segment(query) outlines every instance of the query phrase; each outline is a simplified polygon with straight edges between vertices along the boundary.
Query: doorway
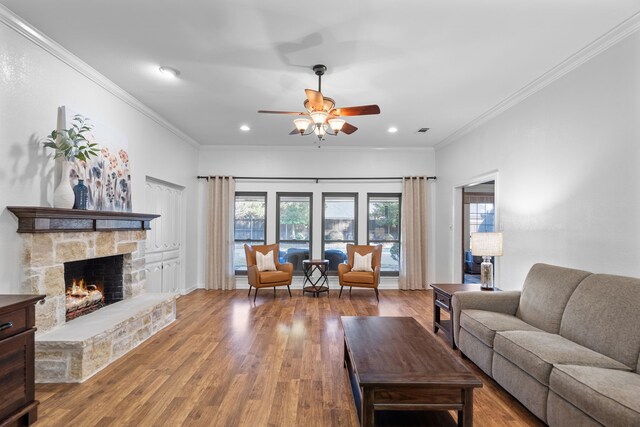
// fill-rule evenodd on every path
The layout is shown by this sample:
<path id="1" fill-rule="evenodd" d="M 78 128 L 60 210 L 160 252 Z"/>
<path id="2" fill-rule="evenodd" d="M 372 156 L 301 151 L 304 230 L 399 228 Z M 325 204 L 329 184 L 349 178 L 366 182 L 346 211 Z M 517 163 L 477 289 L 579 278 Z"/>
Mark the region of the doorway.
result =
<path id="1" fill-rule="evenodd" d="M 462 188 L 462 271 L 462 283 L 480 283 L 480 266 L 482 262 L 482 257 L 478 256 L 473 256 L 470 245 L 470 241 L 471 233 L 478 232 L 495 232 L 495 180 L 490 180 L 482 183 L 464 186 Z"/>

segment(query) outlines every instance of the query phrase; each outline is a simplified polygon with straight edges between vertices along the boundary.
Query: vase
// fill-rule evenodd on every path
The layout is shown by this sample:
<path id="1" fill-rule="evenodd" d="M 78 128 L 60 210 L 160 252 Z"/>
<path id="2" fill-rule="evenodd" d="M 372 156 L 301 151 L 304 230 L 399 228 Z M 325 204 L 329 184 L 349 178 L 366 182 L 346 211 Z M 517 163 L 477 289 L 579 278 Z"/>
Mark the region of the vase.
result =
<path id="1" fill-rule="evenodd" d="M 70 181 L 71 163 L 67 161 L 62 161 L 62 173 L 60 181 L 54 192 L 53 204 L 55 208 L 64 208 L 69 209 L 73 208 L 75 201 L 75 195 Z"/>
<path id="2" fill-rule="evenodd" d="M 73 190 L 75 198 L 75 202 L 73 208 L 81 210 L 87 210 L 88 198 L 88 188 L 84 183 L 84 179 L 78 179 L 78 184 L 72 188 Z"/>

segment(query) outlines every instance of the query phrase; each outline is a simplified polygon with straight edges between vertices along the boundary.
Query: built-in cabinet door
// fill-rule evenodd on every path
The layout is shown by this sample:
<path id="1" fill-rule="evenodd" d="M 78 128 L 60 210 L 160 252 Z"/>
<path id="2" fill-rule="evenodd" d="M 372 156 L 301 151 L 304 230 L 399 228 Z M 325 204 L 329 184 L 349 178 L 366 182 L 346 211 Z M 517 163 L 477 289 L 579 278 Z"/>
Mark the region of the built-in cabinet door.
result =
<path id="1" fill-rule="evenodd" d="M 182 239 L 182 222 L 184 206 L 183 188 L 178 186 L 148 178 L 146 182 L 145 191 L 147 211 L 151 213 L 159 214 L 160 217 L 152 221 L 151 230 L 147 232 L 146 249 L 146 260 L 147 278 L 146 289 L 150 292 L 177 292 L 184 287 L 182 269 L 183 262 Z"/>

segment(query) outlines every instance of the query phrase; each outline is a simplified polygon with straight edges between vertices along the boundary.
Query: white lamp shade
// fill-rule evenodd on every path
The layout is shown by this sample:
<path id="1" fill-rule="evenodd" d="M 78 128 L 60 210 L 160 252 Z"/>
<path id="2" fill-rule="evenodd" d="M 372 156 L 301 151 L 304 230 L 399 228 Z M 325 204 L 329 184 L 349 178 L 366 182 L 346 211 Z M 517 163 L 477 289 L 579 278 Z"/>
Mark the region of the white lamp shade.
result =
<path id="1" fill-rule="evenodd" d="M 309 119 L 305 118 L 298 118 L 300 119 L 296 119 L 293 121 L 295 126 L 298 131 L 303 132 L 306 130 L 309 125 L 311 121 Z"/>
<path id="2" fill-rule="evenodd" d="M 314 132 L 317 136 L 321 137 L 325 135 L 325 130 L 323 126 L 317 126 L 314 128 Z"/>
<path id="3" fill-rule="evenodd" d="M 501 232 L 494 232 L 482 233 L 479 232 L 475 233 L 471 233 L 471 251 L 474 256 L 503 256 L 503 236 Z"/>
<path id="4" fill-rule="evenodd" d="M 310 115 L 312 119 L 315 124 L 321 124 L 325 123 L 328 113 L 324 111 L 315 111 L 310 113 Z"/>
<path id="5" fill-rule="evenodd" d="M 338 119 L 334 118 L 335 119 L 329 119 L 328 122 L 332 130 L 336 133 L 340 131 L 343 126 L 345 122 L 346 121 L 342 119 Z"/>

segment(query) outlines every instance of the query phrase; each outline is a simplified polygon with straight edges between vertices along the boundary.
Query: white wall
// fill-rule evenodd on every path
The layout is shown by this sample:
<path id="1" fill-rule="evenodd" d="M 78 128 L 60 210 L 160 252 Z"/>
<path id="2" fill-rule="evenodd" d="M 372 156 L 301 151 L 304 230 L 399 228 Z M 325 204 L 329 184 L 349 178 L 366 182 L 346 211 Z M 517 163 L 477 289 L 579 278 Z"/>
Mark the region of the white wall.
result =
<path id="1" fill-rule="evenodd" d="M 4 23 L 0 23 L 0 129 L 2 153 L 0 160 L 0 258 L 0 293 L 20 292 L 21 240 L 16 232 L 18 220 L 4 207 L 13 205 L 47 206 L 52 197 L 54 178 L 54 165 L 50 151 L 45 151 L 40 141 L 56 127 L 58 106 L 66 105 L 83 114 L 116 129 L 128 138 L 132 177 L 133 211 L 145 212 L 145 176 L 150 176 L 186 187 L 186 200 L 192 206 L 197 206 L 197 190 L 196 179 L 197 149 L 174 134 L 20 34 Z M 186 228 L 186 261 L 183 287 L 190 288 L 196 283 L 196 211 L 187 209 Z"/>
<path id="2" fill-rule="evenodd" d="M 200 175 L 221 175 L 263 177 L 394 177 L 414 175 L 435 175 L 434 154 L 433 149 L 374 149 L 316 148 L 305 140 L 305 145 L 298 148 L 283 147 L 263 148 L 217 148 L 203 149 L 200 154 L 198 170 Z M 317 183 L 310 181 L 237 181 L 236 191 L 259 191 L 268 193 L 267 210 L 267 242 L 275 242 L 276 192 L 313 192 L 313 240 L 312 255 L 319 258 L 321 251 L 321 216 L 323 192 L 347 192 L 359 194 L 358 229 L 359 242 L 366 245 L 366 203 L 367 193 L 380 192 L 402 193 L 401 181 L 386 182 L 382 181 L 347 181 L 340 182 L 321 181 Z M 201 259 L 198 275 L 200 284 L 204 287 L 204 270 L 205 236 L 201 233 L 200 246 Z M 206 181 L 201 181 L 202 203 L 200 210 L 200 227 L 205 230 Z M 397 287 L 397 278 L 384 280 L 387 287 Z M 246 286 L 246 280 L 238 278 L 237 287 Z M 431 257 L 431 273 L 435 274 L 435 266 Z M 430 190 L 435 189 L 435 184 L 431 181 Z"/>
<path id="3" fill-rule="evenodd" d="M 492 171 L 498 171 L 496 190 L 498 217 L 497 229 L 504 231 L 504 256 L 497 260 L 496 281 L 498 286 L 508 289 L 519 289 L 532 263 L 542 262 L 606 273 L 640 276 L 640 55 L 640 34 L 636 33 L 619 43 L 459 140 L 436 151 L 437 176 L 437 280 L 445 282 L 458 279 L 454 248 L 458 236 L 454 236 L 454 188 Z"/>

